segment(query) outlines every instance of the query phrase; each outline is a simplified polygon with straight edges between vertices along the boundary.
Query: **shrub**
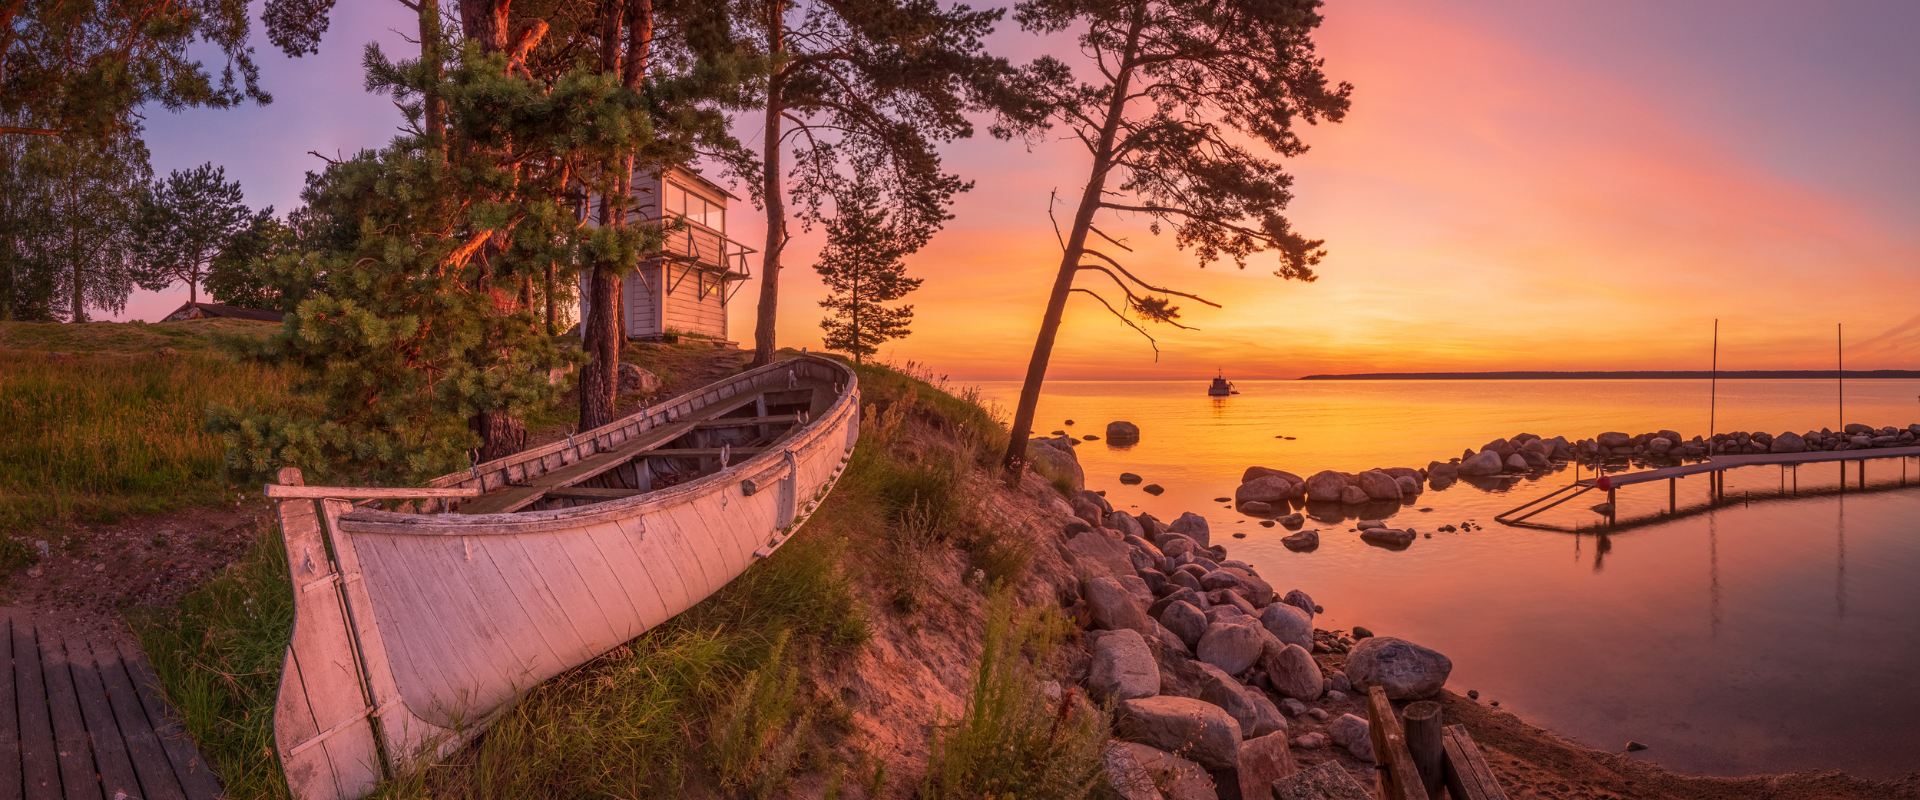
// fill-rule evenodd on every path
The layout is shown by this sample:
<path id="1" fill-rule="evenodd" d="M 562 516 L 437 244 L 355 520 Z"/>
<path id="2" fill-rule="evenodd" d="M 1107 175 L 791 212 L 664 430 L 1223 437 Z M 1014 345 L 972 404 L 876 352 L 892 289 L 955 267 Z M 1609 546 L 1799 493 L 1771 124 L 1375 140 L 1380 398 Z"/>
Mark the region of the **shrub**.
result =
<path id="1" fill-rule="evenodd" d="M 1089 796 L 1103 784 L 1102 759 L 1107 741 L 1108 713 L 1081 700 L 1068 688 L 1057 702 L 1048 700 L 1040 683 L 1043 673 L 1038 665 L 1045 662 L 1071 627 L 1054 609 L 1042 607 L 1023 612 L 1017 610 L 1011 592 L 998 587 L 989 595 L 983 651 L 972 678 L 970 694 L 962 717 L 950 725 L 936 726 L 931 742 L 928 772 L 920 794 L 927 800 L 972 800 L 976 798 L 1027 797 L 1078 800 Z"/>

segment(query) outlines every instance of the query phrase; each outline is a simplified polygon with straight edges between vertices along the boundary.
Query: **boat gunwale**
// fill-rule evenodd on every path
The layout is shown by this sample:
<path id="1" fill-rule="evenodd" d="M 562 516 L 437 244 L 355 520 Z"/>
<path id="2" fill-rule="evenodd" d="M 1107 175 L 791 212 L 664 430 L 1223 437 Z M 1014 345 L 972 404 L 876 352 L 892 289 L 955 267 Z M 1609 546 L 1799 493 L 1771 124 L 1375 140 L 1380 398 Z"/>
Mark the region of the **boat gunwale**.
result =
<path id="1" fill-rule="evenodd" d="M 728 382 L 702 386 L 664 402 L 661 407 L 671 408 L 689 398 L 721 386 L 757 378 L 798 361 L 811 361 L 838 371 L 847 379 L 831 406 L 817 419 L 808 422 L 785 439 L 785 444 L 762 452 L 745 461 L 693 481 L 629 497 L 561 509 L 480 514 L 443 513 L 427 514 L 360 509 L 339 517 L 340 528 L 351 533 L 431 536 L 504 535 L 541 533 L 573 529 L 615 520 L 631 519 L 659 508 L 693 502 L 726 489 L 728 483 L 763 481 L 789 467 L 787 455 L 806 448 L 844 421 L 846 413 L 857 413 L 858 376 L 849 366 L 830 359 L 807 353 L 740 374 Z M 563 440 L 538 449 L 497 460 L 500 469 L 550 454 L 555 444 L 563 451 L 568 444 Z M 628 424 L 637 414 L 611 422 L 589 433 L 599 436 Z M 473 481 L 471 476 L 458 473 L 435 480 L 434 485 L 456 476 Z M 640 453 L 658 452 L 657 447 Z"/>

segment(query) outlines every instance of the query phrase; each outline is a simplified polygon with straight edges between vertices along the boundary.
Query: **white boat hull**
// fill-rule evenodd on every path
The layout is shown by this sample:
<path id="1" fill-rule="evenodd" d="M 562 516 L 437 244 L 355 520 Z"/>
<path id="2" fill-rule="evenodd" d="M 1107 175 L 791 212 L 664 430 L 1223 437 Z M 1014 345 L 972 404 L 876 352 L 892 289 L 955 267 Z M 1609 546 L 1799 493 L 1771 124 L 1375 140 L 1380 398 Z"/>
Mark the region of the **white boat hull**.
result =
<path id="1" fill-rule="evenodd" d="M 837 361 L 808 357 L 766 366 L 560 444 L 537 449 L 433 482 L 443 492 L 534 482 L 548 474 L 695 415 L 799 384 L 834 387 L 822 412 L 756 455 L 690 482 L 607 502 L 497 514 L 399 513 L 353 509 L 350 498 L 404 496 L 405 490 L 299 490 L 310 497 L 279 501 L 295 588 L 296 618 L 276 711 L 276 743 L 295 797 L 330 800 L 365 796 L 380 780 L 416 757 L 455 749 L 528 689 L 633 639 L 706 598 L 786 541 L 832 488 L 858 439 L 860 409 L 854 375 Z M 422 501 L 438 508 L 470 501 L 438 496 Z M 294 470 L 283 474 L 282 485 L 300 482 Z"/>

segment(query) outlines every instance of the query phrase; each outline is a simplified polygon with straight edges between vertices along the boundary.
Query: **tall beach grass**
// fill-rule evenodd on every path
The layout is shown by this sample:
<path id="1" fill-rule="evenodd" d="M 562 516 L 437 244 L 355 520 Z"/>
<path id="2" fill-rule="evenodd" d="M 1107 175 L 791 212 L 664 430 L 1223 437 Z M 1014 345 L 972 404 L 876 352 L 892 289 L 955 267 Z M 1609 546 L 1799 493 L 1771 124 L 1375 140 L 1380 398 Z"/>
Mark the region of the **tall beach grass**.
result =
<path id="1" fill-rule="evenodd" d="M 0 454 L 0 531 L 19 530 L 58 521 L 108 522 L 124 516 L 231 502 L 236 490 L 221 480 L 225 445 L 203 429 L 206 407 L 215 403 L 239 406 L 286 403 L 292 378 L 283 370 L 238 362 L 203 351 L 165 355 L 112 351 L 67 353 L 57 358 L 44 351 L 0 349 Z"/>

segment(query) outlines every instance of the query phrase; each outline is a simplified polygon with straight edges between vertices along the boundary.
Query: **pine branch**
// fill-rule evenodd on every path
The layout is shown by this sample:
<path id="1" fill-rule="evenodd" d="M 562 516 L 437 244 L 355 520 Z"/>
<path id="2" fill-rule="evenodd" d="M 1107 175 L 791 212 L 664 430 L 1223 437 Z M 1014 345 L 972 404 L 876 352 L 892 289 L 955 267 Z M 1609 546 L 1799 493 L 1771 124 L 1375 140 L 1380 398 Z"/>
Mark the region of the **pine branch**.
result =
<path id="1" fill-rule="evenodd" d="M 1070 291 L 1089 294 L 1099 301 L 1115 316 L 1138 332 L 1147 339 L 1154 350 L 1156 363 L 1160 352 L 1157 346 L 1157 341 L 1144 329 L 1117 310 L 1101 296 L 1088 289 L 1075 288 Z"/>
<path id="2" fill-rule="evenodd" d="M 1222 308 L 1223 306 L 1195 295 L 1149 284 L 1135 276 L 1116 261 L 1100 252 L 1083 246 L 1082 250 L 1083 254 L 1092 255 L 1105 261 L 1134 281 L 1149 290 L 1166 294 L 1184 297 L 1217 308 Z M 1092 265 L 1080 265 L 1080 269 L 1093 268 L 1099 268 Z"/>

